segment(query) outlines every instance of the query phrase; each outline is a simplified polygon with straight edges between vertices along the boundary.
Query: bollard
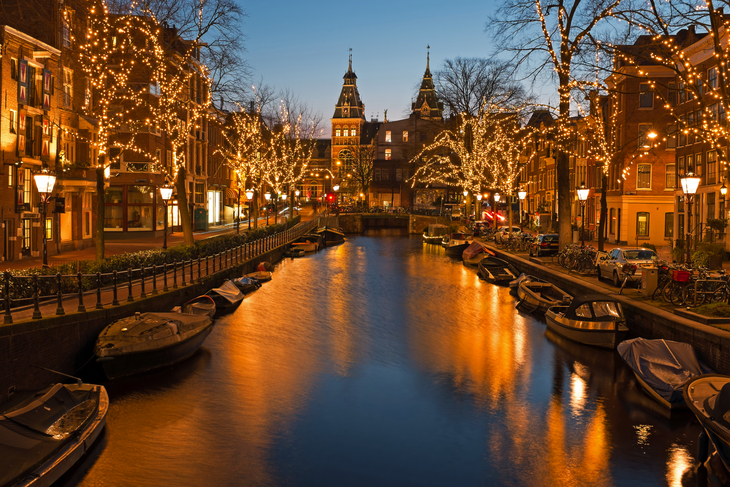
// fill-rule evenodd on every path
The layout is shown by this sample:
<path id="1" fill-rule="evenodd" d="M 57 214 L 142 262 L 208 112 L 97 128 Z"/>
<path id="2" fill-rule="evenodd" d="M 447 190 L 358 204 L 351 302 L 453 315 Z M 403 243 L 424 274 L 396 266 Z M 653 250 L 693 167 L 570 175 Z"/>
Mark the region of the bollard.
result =
<path id="1" fill-rule="evenodd" d="M 63 307 L 62 281 L 61 273 L 57 273 L 56 277 L 57 281 L 57 306 L 56 315 L 64 315 L 65 311 Z"/>
<path id="2" fill-rule="evenodd" d="M 97 298 L 96 309 L 103 309 L 103 307 L 101 297 L 101 273 L 97 271 Z"/>
<path id="3" fill-rule="evenodd" d="M 186 286 L 185 275 L 185 262 L 184 260 L 181 262 L 182 266 L 182 270 L 181 274 L 182 278 L 181 286 Z"/>
<path id="4" fill-rule="evenodd" d="M 78 308 L 78 312 L 85 312 L 86 310 L 83 299 L 82 273 L 78 271 L 77 275 L 78 287 L 78 302 L 79 300 Z"/>
<path id="5" fill-rule="evenodd" d="M 143 299 L 147 297 L 145 290 L 145 270 L 144 265 L 142 265 L 140 270 L 141 274 L 141 291 L 140 298 Z"/>
<path id="6" fill-rule="evenodd" d="M 33 278 L 33 295 L 34 309 L 32 319 L 41 319 L 42 317 L 39 306 L 39 294 L 38 275 L 34 273 Z"/>
<path id="7" fill-rule="evenodd" d="M 6 271 L 4 274 L 5 281 L 4 288 L 5 297 L 4 295 L 5 303 L 5 308 L 4 323 L 8 324 L 13 323 L 12 316 L 10 309 L 11 305 L 10 290 L 10 272 Z"/>
<path id="8" fill-rule="evenodd" d="M 201 257 L 199 256 L 197 260 L 198 274 L 198 281 L 199 283 L 202 282 L 201 265 Z"/>
<path id="9" fill-rule="evenodd" d="M 134 300 L 133 296 L 132 283 L 132 268 L 130 267 L 127 272 L 128 276 L 128 296 L 127 301 L 129 302 L 133 302 Z"/>
<path id="10" fill-rule="evenodd" d="M 117 306 L 120 304 L 118 300 L 117 291 L 118 291 L 117 286 L 117 272 L 115 269 L 113 272 L 113 299 L 112 304 L 113 306 Z"/>
<path id="11" fill-rule="evenodd" d="M 174 289 L 178 288 L 177 281 L 177 261 L 175 260 L 173 264 L 173 287 Z"/>
<path id="12" fill-rule="evenodd" d="M 156 272 L 157 266 L 155 263 L 152 267 L 152 278 L 153 276 L 152 284 L 153 286 L 151 295 L 157 295 L 158 293 L 157 289 L 156 276 Z"/>
<path id="13" fill-rule="evenodd" d="M 167 282 L 167 264 L 166 261 L 163 265 L 163 292 L 168 292 L 169 290 Z"/>

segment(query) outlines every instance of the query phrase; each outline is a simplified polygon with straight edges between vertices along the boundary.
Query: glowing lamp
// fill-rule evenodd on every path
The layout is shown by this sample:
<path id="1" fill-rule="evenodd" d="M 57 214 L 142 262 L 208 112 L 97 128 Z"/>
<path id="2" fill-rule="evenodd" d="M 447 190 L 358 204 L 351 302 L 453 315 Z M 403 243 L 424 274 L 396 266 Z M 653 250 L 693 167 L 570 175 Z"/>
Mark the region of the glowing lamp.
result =
<path id="1" fill-rule="evenodd" d="M 271 194 L 266 192 L 264 196 L 267 201 L 269 201 L 271 198 Z"/>
<path id="2" fill-rule="evenodd" d="M 160 193 L 163 200 L 167 203 L 171 197 L 174 189 L 168 186 L 164 186 L 159 188 Z"/>
<path id="3" fill-rule="evenodd" d="M 481 201 L 482 200 L 482 196 L 483 195 L 480 194 L 476 195 L 476 197 L 477 201 Z"/>
<path id="4" fill-rule="evenodd" d="M 724 197 L 727 195 L 728 189 L 726 186 L 724 181 L 723 180 L 723 184 L 721 188 L 720 187 L 720 192 L 723 197 Z"/>
<path id="5" fill-rule="evenodd" d="M 300 193 L 300 191 L 298 190 L 295 191 L 295 196 L 299 197 Z"/>
<path id="6" fill-rule="evenodd" d="M 336 184 L 337 185 L 334 185 L 332 189 L 334 190 L 332 191 L 338 191 L 340 188 L 340 186 Z"/>
<path id="7" fill-rule="evenodd" d="M 247 200 L 249 200 L 253 199 L 254 191 L 250 189 L 247 189 L 245 193 Z"/>
<path id="8" fill-rule="evenodd" d="M 582 183 L 580 188 L 576 190 L 578 197 L 581 202 L 585 202 L 587 199 L 589 195 L 590 189 L 585 187 L 585 183 Z"/>
<path id="9" fill-rule="evenodd" d="M 282 200 L 285 201 L 287 197 L 287 195 L 286 194 L 282 194 L 281 197 Z"/>
<path id="10" fill-rule="evenodd" d="M 519 190 L 518 193 L 518 197 L 520 200 L 524 200 L 525 199 L 527 195 L 527 191 L 525 190 Z"/>
<path id="11" fill-rule="evenodd" d="M 700 178 L 696 176 L 690 172 L 685 176 L 680 179 L 682 189 L 685 195 L 694 195 L 696 192 L 700 182 Z"/>
<path id="12" fill-rule="evenodd" d="M 498 203 L 500 200 L 500 195 L 499 193 L 495 193 L 494 196 L 495 203 Z"/>
<path id="13" fill-rule="evenodd" d="M 39 193 L 44 194 L 50 194 L 53 190 L 56 180 L 56 176 L 50 174 L 44 171 L 44 172 L 34 175 L 35 182 Z"/>

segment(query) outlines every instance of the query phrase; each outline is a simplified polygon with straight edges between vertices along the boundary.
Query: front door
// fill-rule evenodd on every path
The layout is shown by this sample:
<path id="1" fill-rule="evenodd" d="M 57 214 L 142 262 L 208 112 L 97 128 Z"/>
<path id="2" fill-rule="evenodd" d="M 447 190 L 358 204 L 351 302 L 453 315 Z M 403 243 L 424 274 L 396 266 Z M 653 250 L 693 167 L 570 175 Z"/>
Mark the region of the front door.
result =
<path id="1" fill-rule="evenodd" d="M 21 237 L 22 240 L 21 245 L 21 254 L 24 256 L 31 256 L 31 220 L 27 218 L 23 218 L 21 221 L 22 236 Z"/>
<path id="2" fill-rule="evenodd" d="M 616 244 L 620 243 L 621 239 L 621 209 L 617 209 L 617 219 L 616 238 Z"/>

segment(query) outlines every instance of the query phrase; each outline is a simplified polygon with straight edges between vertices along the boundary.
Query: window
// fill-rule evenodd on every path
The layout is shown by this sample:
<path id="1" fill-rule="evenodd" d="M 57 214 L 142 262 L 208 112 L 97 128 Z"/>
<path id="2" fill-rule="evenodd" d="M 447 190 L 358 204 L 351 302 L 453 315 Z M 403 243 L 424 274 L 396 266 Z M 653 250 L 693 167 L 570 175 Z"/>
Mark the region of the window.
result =
<path id="1" fill-rule="evenodd" d="M 714 103 L 708 107 L 708 109 L 710 113 L 710 117 L 713 121 L 717 121 L 718 119 L 718 108 L 719 104 L 718 103 Z"/>
<path id="2" fill-rule="evenodd" d="M 23 203 L 29 205 L 31 202 L 31 186 L 32 182 L 31 175 L 31 171 L 28 167 L 22 171 L 24 171 L 24 177 L 22 182 L 23 184 Z"/>
<path id="3" fill-rule="evenodd" d="M 686 93 L 684 87 L 684 82 L 680 82 L 679 84 L 678 97 L 678 103 L 684 103 L 686 100 Z"/>
<path id="4" fill-rule="evenodd" d="M 335 131 L 335 135 L 338 137 L 341 136 L 341 129 L 337 128 Z"/>
<path id="5" fill-rule="evenodd" d="M 673 124 L 667 126 L 667 138 L 666 149 L 675 149 L 677 146 L 677 126 Z"/>
<path id="6" fill-rule="evenodd" d="M 403 131 L 402 138 L 403 142 L 408 142 L 408 131 Z"/>
<path id="7" fill-rule="evenodd" d="M 651 189 L 651 164 L 639 164 L 637 170 L 637 189 Z"/>
<path id="8" fill-rule="evenodd" d="M 351 129 L 351 136 L 355 137 L 356 135 L 356 129 L 352 128 L 354 129 Z"/>
<path id="9" fill-rule="evenodd" d="M 349 135 L 349 131 L 348 129 L 344 129 L 343 131 L 343 135 L 346 137 L 350 136 Z"/>
<path id="10" fill-rule="evenodd" d="M 687 173 L 694 173 L 695 168 L 694 167 L 694 156 L 692 155 L 687 155 L 686 158 L 686 167 Z"/>
<path id="11" fill-rule="evenodd" d="M 52 240 L 53 238 L 53 231 L 52 218 L 46 218 L 45 223 L 46 240 Z"/>
<path id="12" fill-rule="evenodd" d="M 706 204 L 707 212 L 706 219 L 715 219 L 715 205 L 716 197 L 715 199 L 716 194 L 714 192 L 706 193 Z"/>
<path id="13" fill-rule="evenodd" d="M 637 236 L 642 237 L 649 237 L 649 212 L 638 212 L 637 215 L 636 232 Z"/>
<path id="14" fill-rule="evenodd" d="M 651 140 L 647 134 L 652 130 L 652 124 L 638 124 L 638 147 L 641 149 L 647 149 L 651 147 Z"/>
<path id="15" fill-rule="evenodd" d="M 16 133 L 16 123 L 17 125 L 16 118 L 16 113 L 14 110 L 10 110 L 9 113 L 9 132 L 12 133 Z"/>
<path id="16" fill-rule="evenodd" d="M 8 183 L 8 187 L 13 187 L 14 185 L 14 172 L 15 166 L 11 165 L 7 165 Z"/>
<path id="17" fill-rule="evenodd" d="M 716 155 L 715 151 L 709 151 L 707 154 L 707 183 L 712 184 L 716 182 Z"/>
<path id="18" fill-rule="evenodd" d="M 205 182 L 196 182 L 195 185 L 195 203 L 197 203 L 201 204 L 205 203 L 205 193 L 206 191 L 205 186 Z"/>
<path id="19" fill-rule="evenodd" d="M 391 131 L 386 131 L 385 134 L 385 142 L 389 142 L 388 143 L 392 142 Z"/>
<path id="20" fill-rule="evenodd" d="M 640 108 L 653 108 L 653 92 L 649 84 L 640 84 Z"/>
<path id="21" fill-rule="evenodd" d="M 676 189 L 676 168 L 675 164 L 667 164 L 665 170 L 665 189 Z"/>
<path id="22" fill-rule="evenodd" d="M 726 117 L 724 106 L 723 107 L 722 103 L 719 103 L 718 110 L 718 119 L 720 122 L 724 122 Z"/>
<path id="23" fill-rule="evenodd" d="M 379 168 L 375 168 L 373 174 L 373 180 L 376 181 L 380 181 L 381 177 L 381 169 Z"/>
<path id="24" fill-rule="evenodd" d="M 72 40 L 71 29 L 73 17 L 73 12 L 67 9 L 63 11 L 62 32 L 63 43 L 63 47 L 68 48 L 72 48 Z"/>
<path id="25" fill-rule="evenodd" d="M 615 208 L 611 208 L 609 214 L 609 234 L 615 234 L 616 214 L 616 210 Z"/>
<path id="26" fill-rule="evenodd" d="M 708 84 L 711 89 L 714 89 L 718 87 L 717 78 L 718 80 L 718 74 L 717 67 L 713 67 L 708 70 Z"/>
<path id="27" fill-rule="evenodd" d="M 679 157 L 678 160 L 678 165 L 679 175 L 682 176 L 686 174 L 685 163 L 685 158 L 683 157 Z"/>
<path id="28" fill-rule="evenodd" d="M 18 76 L 17 68 L 18 64 L 18 60 L 14 58 L 11 58 L 11 62 L 10 66 L 11 70 L 11 79 L 16 80 L 17 82 Z"/>
<path id="29" fill-rule="evenodd" d="M 396 181 L 402 181 L 403 179 L 402 169 L 396 169 L 396 172 L 395 177 Z"/>
<path id="30" fill-rule="evenodd" d="M 673 237 L 674 216 L 674 212 L 665 213 L 664 236 L 664 237 L 668 239 L 672 239 Z"/>
<path id="31" fill-rule="evenodd" d="M 389 149 L 385 149 L 385 160 L 391 160 L 392 158 L 392 156 L 391 149 L 387 148 Z"/>
<path id="32" fill-rule="evenodd" d="M 71 70 L 64 68 L 63 71 L 63 103 L 64 107 L 69 108 L 71 107 L 72 99 L 72 78 L 73 74 Z"/>

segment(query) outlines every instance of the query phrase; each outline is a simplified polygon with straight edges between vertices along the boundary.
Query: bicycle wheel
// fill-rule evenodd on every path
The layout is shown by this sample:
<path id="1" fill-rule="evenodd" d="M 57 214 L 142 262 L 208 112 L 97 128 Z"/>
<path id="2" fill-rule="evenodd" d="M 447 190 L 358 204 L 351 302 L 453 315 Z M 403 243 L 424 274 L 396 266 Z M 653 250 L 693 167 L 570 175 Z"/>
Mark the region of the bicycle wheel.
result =
<path id="1" fill-rule="evenodd" d="M 715 290 L 713 294 L 709 296 L 709 303 L 720 303 L 727 302 L 728 298 L 728 291 L 726 287 L 722 287 Z"/>
<path id="2" fill-rule="evenodd" d="M 681 306 L 683 303 L 683 291 L 686 286 L 675 284 L 670 291 L 669 295 L 670 303 L 676 306 Z"/>
<path id="3" fill-rule="evenodd" d="M 651 300 L 657 300 L 662 298 L 664 288 L 669 285 L 669 283 L 672 281 L 668 280 L 664 280 L 666 281 L 660 282 L 657 286 L 657 287 L 652 294 Z"/>
<path id="4" fill-rule="evenodd" d="M 704 294 L 701 290 L 701 288 L 696 288 L 691 284 L 684 287 L 682 291 L 682 301 L 681 305 L 696 306 L 700 306 L 704 301 Z"/>

